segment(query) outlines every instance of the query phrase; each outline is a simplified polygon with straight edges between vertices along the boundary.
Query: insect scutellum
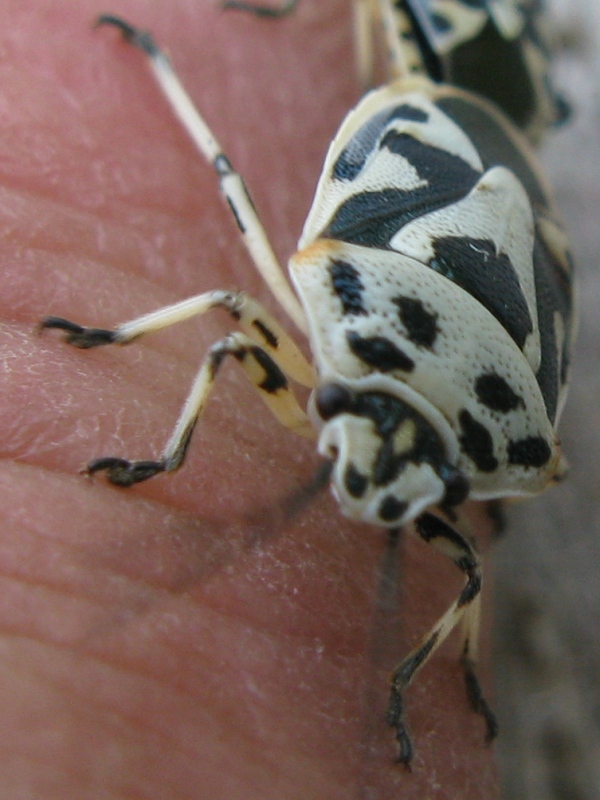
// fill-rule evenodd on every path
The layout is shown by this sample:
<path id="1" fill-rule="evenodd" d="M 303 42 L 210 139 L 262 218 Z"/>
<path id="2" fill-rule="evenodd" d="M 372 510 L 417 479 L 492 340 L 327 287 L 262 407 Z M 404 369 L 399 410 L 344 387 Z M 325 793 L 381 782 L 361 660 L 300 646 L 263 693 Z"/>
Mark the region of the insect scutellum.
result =
<path id="1" fill-rule="evenodd" d="M 110 329 L 85 327 L 60 317 L 46 317 L 40 326 L 65 331 L 67 341 L 80 348 L 124 343 L 218 307 L 225 309 L 239 328 L 214 344 L 203 361 L 175 428 L 160 458 L 136 461 L 110 456 L 89 462 L 88 472 L 103 471 L 114 485 L 127 486 L 179 468 L 224 359 L 229 355 L 237 360 L 275 417 L 290 430 L 305 436 L 318 436 L 319 452 L 332 462 L 331 483 L 344 515 L 392 530 L 413 521 L 416 534 L 452 560 L 465 577 L 464 590 L 393 673 L 387 718 L 399 745 L 399 761 L 409 763 L 413 748 L 403 720 L 403 689 L 458 623 L 462 622 L 464 670 L 470 704 L 484 718 L 488 740 L 496 735 L 496 721 L 482 694 L 475 672 L 482 574 L 479 555 L 462 525 L 460 506 L 467 499 L 487 501 L 537 494 L 564 471 L 556 428 L 565 397 L 572 334 L 571 263 L 561 224 L 525 139 L 493 104 L 464 90 L 432 81 L 427 75 L 405 76 L 370 93 L 347 115 L 330 147 L 297 251 L 288 262 L 293 291 L 277 260 L 247 190 L 151 36 L 116 17 L 104 15 L 98 22 L 115 26 L 149 57 L 154 74 L 173 110 L 205 158 L 214 166 L 223 192 L 254 263 L 283 309 L 310 341 L 313 363 L 309 363 L 283 326 L 246 293 L 215 289 Z M 298 404 L 289 379 L 312 390 L 307 412 Z"/>

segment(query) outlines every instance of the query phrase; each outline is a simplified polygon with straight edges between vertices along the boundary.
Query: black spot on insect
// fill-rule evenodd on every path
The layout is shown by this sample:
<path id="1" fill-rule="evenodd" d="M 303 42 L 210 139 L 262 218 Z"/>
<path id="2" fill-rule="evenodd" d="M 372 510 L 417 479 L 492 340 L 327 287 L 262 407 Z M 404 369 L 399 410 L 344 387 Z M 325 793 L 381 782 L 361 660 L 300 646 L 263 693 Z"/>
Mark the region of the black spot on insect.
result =
<path id="1" fill-rule="evenodd" d="M 491 167 L 502 165 L 508 168 L 519 178 L 531 200 L 534 207 L 548 208 L 550 204 L 544 188 L 526 155 L 506 133 L 495 118 L 480 104 L 455 96 L 443 97 L 436 101 L 436 106 L 442 110 L 464 130 L 469 131 L 469 137 L 479 154 L 486 170 Z"/>
<path id="2" fill-rule="evenodd" d="M 366 476 L 359 472 L 353 464 L 350 464 L 347 468 L 344 475 L 344 485 L 350 495 L 355 498 L 358 499 L 364 496 L 368 485 L 368 480 Z"/>
<path id="3" fill-rule="evenodd" d="M 329 271 L 331 276 L 333 288 L 341 302 L 344 315 L 367 315 L 368 313 L 363 304 L 363 294 L 364 286 L 360 278 L 359 272 L 350 264 L 344 261 L 337 260 L 332 262 Z"/>
<path id="4" fill-rule="evenodd" d="M 418 217 L 457 202 L 468 194 L 480 178 L 480 173 L 459 157 L 420 141 L 410 135 L 391 130 L 382 137 L 380 146 L 401 157 L 411 164 L 425 185 L 418 188 L 386 188 L 376 191 L 367 191 L 355 193 L 341 204 L 328 224 L 321 233 L 323 237 L 380 249 L 387 249 L 392 238 L 404 225 Z"/>
<path id="5" fill-rule="evenodd" d="M 476 36 L 454 48 L 450 54 L 446 81 L 479 93 L 497 103 L 519 127 L 526 127 L 536 112 L 538 99 L 532 78 L 527 49 L 523 45 L 522 36 L 508 38 L 504 36 L 493 20 L 489 19 Z M 553 95 L 548 88 L 548 98 Z M 473 70 L 473 64 L 477 64 L 478 68 Z"/>
<path id="6" fill-rule="evenodd" d="M 384 392 L 358 392 L 352 411 L 358 416 L 371 419 L 376 426 L 377 434 L 383 439 L 391 436 L 402 422 L 408 418 L 412 418 L 416 415 L 409 406 L 398 398 Z"/>
<path id="7" fill-rule="evenodd" d="M 258 319 L 254 319 L 251 324 L 260 334 L 265 342 L 275 350 L 278 346 L 278 339 L 273 332 Z"/>
<path id="8" fill-rule="evenodd" d="M 475 382 L 475 390 L 478 400 L 489 409 L 503 413 L 507 413 L 520 407 L 525 409 L 525 401 L 510 386 L 507 381 L 495 372 L 490 372 L 480 375 Z"/>
<path id="9" fill-rule="evenodd" d="M 423 123 L 427 122 L 429 118 L 429 114 L 422 109 L 409 104 L 405 103 L 395 109 L 389 120 L 399 119 Z"/>
<path id="10" fill-rule="evenodd" d="M 452 26 L 450 22 L 447 17 L 439 13 L 435 12 L 431 14 L 431 22 L 436 31 L 440 33 L 446 33 L 452 30 Z"/>
<path id="11" fill-rule="evenodd" d="M 258 347 L 251 347 L 250 351 L 252 355 L 265 372 L 265 377 L 258 387 L 269 394 L 274 394 L 279 391 L 287 388 L 288 382 L 284 374 L 277 365 L 264 350 Z"/>
<path id="12" fill-rule="evenodd" d="M 466 237 L 440 237 L 433 242 L 435 255 L 428 264 L 431 268 L 448 278 L 461 287 L 484 306 L 498 320 L 521 350 L 528 335 L 534 330 L 526 301 L 520 286 L 517 274 L 507 255 L 503 253 L 497 254 L 493 241 Z"/>
<path id="13" fill-rule="evenodd" d="M 373 150 L 377 141 L 389 118 L 389 112 L 383 111 L 374 115 L 364 124 L 358 130 L 341 153 L 333 166 L 332 173 L 333 179 L 347 182 L 353 180 L 361 171 L 369 155 Z"/>
<path id="14" fill-rule="evenodd" d="M 396 499 L 392 495 L 388 496 L 381 502 L 379 510 L 379 517 L 385 522 L 393 522 L 398 520 L 406 511 L 408 507 L 407 503 Z"/>
<path id="15" fill-rule="evenodd" d="M 406 464 L 406 454 L 397 455 L 394 451 L 393 440 L 390 438 L 384 439 L 375 459 L 372 470 L 372 481 L 375 486 L 382 486 L 387 484 L 396 479 Z"/>
<path id="16" fill-rule="evenodd" d="M 431 349 L 439 331 L 437 324 L 438 315 L 427 310 L 421 300 L 404 296 L 399 296 L 391 299 L 393 303 L 398 307 L 400 319 L 406 329 L 409 340 L 417 345 Z"/>
<path id="17" fill-rule="evenodd" d="M 372 367 L 382 372 L 387 372 L 397 369 L 407 372 L 412 371 L 415 366 L 414 361 L 392 342 L 388 338 L 378 336 L 370 337 L 362 337 L 358 332 L 350 330 L 346 332 L 346 339 L 353 354 L 362 361 Z"/>
<path id="18" fill-rule="evenodd" d="M 359 128 L 337 159 L 332 170 L 332 177 L 337 180 L 348 182 L 354 179 L 363 168 L 368 157 L 375 149 L 376 142 L 388 125 L 396 119 L 424 122 L 428 120 L 428 114 L 420 109 L 406 103 L 398 106 L 390 111 L 385 110 L 374 115 Z"/>
<path id="19" fill-rule="evenodd" d="M 459 438 L 461 449 L 475 464 L 481 472 L 492 472 L 498 468 L 498 461 L 494 454 L 493 439 L 489 431 L 484 425 L 477 421 L 473 417 L 467 410 L 463 409 L 459 415 L 459 422 L 463 433 Z"/>
<path id="20" fill-rule="evenodd" d="M 550 459 L 552 452 L 550 447 L 545 439 L 540 436 L 531 436 L 520 440 L 509 442 L 508 447 L 508 458 L 510 463 L 526 467 L 538 468 L 544 466 Z"/>

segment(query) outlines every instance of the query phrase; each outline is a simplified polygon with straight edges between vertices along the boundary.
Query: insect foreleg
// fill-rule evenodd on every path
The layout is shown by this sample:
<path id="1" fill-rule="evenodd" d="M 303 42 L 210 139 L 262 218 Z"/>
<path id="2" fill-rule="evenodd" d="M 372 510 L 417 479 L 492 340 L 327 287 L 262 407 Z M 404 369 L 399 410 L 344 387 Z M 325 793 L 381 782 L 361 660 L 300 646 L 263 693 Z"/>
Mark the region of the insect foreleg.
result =
<path id="1" fill-rule="evenodd" d="M 180 417 L 160 459 L 156 460 L 131 462 L 121 458 L 105 457 L 89 462 L 88 472 L 106 471 L 108 479 L 116 485 L 127 486 L 146 480 L 160 472 L 173 471 L 181 466 L 196 422 L 204 407 L 220 366 L 226 355 L 232 355 L 238 360 L 276 418 L 285 426 L 303 436 L 314 436 L 313 429 L 288 386 L 287 376 L 306 386 L 314 386 L 314 371 L 294 342 L 279 324 L 258 302 L 244 294 L 215 290 L 160 309 L 123 324 L 112 330 L 84 327 L 60 317 L 45 317 L 40 327 L 63 330 L 66 334 L 66 340 L 74 346 L 85 349 L 108 344 L 127 344 L 147 333 L 154 332 L 219 307 L 225 308 L 245 332 L 231 333 L 213 346 L 199 371 Z"/>
<path id="2" fill-rule="evenodd" d="M 227 311 L 245 333 L 270 354 L 283 370 L 298 383 L 311 388 L 315 385 L 314 371 L 293 340 L 277 321 L 255 300 L 244 293 L 221 290 L 213 290 L 164 307 L 122 324 L 113 329 L 87 328 L 60 317 L 48 316 L 41 321 L 40 328 L 58 329 L 64 331 L 66 341 L 74 346 L 85 349 L 108 344 L 128 344 L 143 335 L 152 333 L 202 314 L 219 307 Z"/>
<path id="3" fill-rule="evenodd" d="M 198 372 L 179 418 L 159 460 L 130 461 L 117 457 L 103 457 L 88 463 L 87 473 L 105 471 L 109 481 L 115 485 L 127 487 L 150 478 L 159 473 L 175 471 L 182 465 L 197 421 L 204 409 L 222 363 L 227 355 L 235 356 L 271 411 L 282 424 L 298 434 L 310 437 L 314 436 L 314 430 L 289 387 L 286 376 L 263 347 L 258 346 L 254 340 L 239 331 L 226 336 L 213 345 Z"/>

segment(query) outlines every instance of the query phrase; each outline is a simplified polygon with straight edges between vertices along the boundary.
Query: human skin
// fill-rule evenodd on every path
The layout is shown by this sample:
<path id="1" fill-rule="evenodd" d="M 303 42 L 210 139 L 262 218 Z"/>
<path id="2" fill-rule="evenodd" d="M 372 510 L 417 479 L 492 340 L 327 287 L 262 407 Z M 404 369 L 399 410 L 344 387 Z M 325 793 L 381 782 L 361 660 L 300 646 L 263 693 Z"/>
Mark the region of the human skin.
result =
<path id="1" fill-rule="evenodd" d="M 38 336 L 35 325 L 47 313 L 105 328 L 194 293 L 214 288 L 243 288 L 278 313 L 243 249 L 213 176 L 167 111 L 139 52 L 127 47 L 113 29 L 92 30 L 91 22 L 107 10 L 154 31 L 236 166 L 244 174 L 278 255 L 285 261 L 298 237 L 328 141 L 345 113 L 361 95 L 353 69 L 348 3 L 304 2 L 292 18 L 275 24 L 220 10 L 205 0 L 174 0 L 170 3 L 119 2 L 6 0 L 1 37 L 0 242 L 3 389 L 0 395 L 3 437 L 0 568 L 1 700 L 0 792 L 3 797 L 84 798 L 286 798 L 452 798 L 493 800 L 498 794 L 493 749 L 483 743 L 484 723 L 467 707 L 455 638 L 433 658 L 406 693 L 407 720 L 416 750 L 411 772 L 395 764 L 393 736 L 384 721 L 387 673 L 461 590 L 458 570 L 415 539 L 401 546 L 400 613 L 389 619 L 374 609 L 385 534 L 346 522 L 326 492 L 292 515 L 289 498 L 310 481 L 319 463 L 313 444 L 279 428 L 234 364 L 224 368 L 183 470 L 124 491 L 77 473 L 88 459 L 107 454 L 149 459 L 160 452 L 205 349 L 229 329 L 232 321 L 218 312 L 122 349 L 73 350 L 52 330 Z M 384 642 L 373 628 L 381 623 L 394 631 Z"/>

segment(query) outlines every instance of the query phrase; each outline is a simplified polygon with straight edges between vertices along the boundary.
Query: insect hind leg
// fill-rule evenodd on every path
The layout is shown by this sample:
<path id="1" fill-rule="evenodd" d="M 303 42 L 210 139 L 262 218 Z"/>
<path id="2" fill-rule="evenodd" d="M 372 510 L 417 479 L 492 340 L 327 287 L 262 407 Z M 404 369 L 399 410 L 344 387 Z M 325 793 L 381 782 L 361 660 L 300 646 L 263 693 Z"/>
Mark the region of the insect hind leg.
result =
<path id="1" fill-rule="evenodd" d="M 408 766 L 412 757 L 412 744 L 404 722 L 403 692 L 410 683 L 416 673 L 429 659 L 459 622 L 463 621 L 464 647 L 461 662 L 464 672 L 468 698 L 472 708 L 484 718 L 486 725 L 486 739 L 491 741 L 497 734 L 497 723 L 495 717 L 483 695 L 476 673 L 477 645 L 479 622 L 479 611 L 482 574 L 479 556 L 467 539 L 437 516 L 425 512 L 415 522 L 415 528 L 420 537 L 452 560 L 466 576 L 466 583 L 457 599 L 432 627 L 420 643 L 399 665 L 394 671 L 391 678 L 391 689 L 386 721 L 395 729 L 399 749 L 398 760 Z"/>

